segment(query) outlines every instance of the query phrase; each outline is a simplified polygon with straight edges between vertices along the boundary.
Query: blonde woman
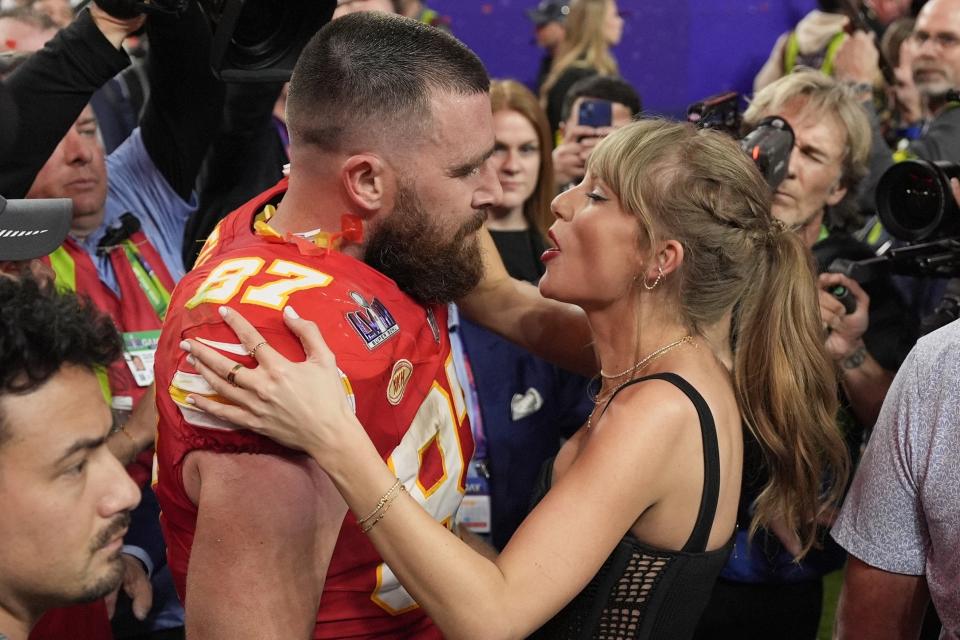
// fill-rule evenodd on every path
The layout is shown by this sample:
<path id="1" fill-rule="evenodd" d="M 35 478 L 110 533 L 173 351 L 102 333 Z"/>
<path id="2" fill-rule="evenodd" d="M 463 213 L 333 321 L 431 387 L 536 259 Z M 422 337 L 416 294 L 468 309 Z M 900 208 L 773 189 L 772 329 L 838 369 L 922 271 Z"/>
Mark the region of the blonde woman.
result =
<path id="1" fill-rule="evenodd" d="M 246 349 L 256 349 L 259 368 L 247 370 L 194 340 L 181 344 L 225 405 L 208 396 L 190 396 L 196 408 L 309 453 L 328 474 L 357 518 L 359 525 L 404 586 L 448 638 L 689 638 L 729 551 L 739 497 L 745 426 L 754 433 L 768 464 L 771 479 L 758 501 L 754 525 L 780 519 L 798 534 L 804 552 L 813 544 L 815 517 L 836 504 L 848 472 L 843 441 L 833 425 L 837 384 L 822 342 L 814 279 L 803 243 L 770 216 L 769 190 L 749 159 L 724 135 L 649 119 L 629 125 L 607 136 L 591 157 L 584 182 L 553 200 L 555 248 L 543 256 L 548 269 L 538 289 L 568 314 L 576 305 L 586 317 L 601 370 L 595 410 L 545 470 L 543 496 L 496 560 L 478 554 L 427 514 L 416 502 L 428 488 L 420 477 L 396 477 L 354 416 L 333 358 L 314 324 L 301 320 L 289 306 L 284 319 L 304 344 L 307 362 L 292 363 L 277 352 L 234 310 L 224 315 Z M 542 331 L 545 327 L 525 326 L 515 331 Z"/>
<path id="2" fill-rule="evenodd" d="M 616 0 L 574 0 L 566 24 L 566 37 L 559 47 L 549 74 L 544 82 L 540 92 L 541 103 L 546 111 L 551 130 L 555 132 L 559 127 L 563 102 L 569 88 L 579 80 L 594 74 L 617 75 L 619 71 L 617 63 L 609 48 L 618 44 L 622 36 L 623 22 Z"/>

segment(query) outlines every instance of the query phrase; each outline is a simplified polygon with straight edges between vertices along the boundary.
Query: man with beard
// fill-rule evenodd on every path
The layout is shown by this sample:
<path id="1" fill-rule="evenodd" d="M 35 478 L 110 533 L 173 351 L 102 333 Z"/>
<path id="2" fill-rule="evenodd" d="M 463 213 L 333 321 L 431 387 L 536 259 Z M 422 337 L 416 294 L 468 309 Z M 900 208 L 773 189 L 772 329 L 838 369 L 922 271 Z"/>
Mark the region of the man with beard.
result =
<path id="1" fill-rule="evenodd" d="M 949 91 L 960 89 L 960 0 L 930 0 L 919 13 L 912 36 L 914 55 L 912 62 L 913 80 L 930 115 L 930 120 L 919 138 L 909 142 L 903 155 L 927 160 L 960 162 L 960 112 L 957 102 L 949 100 Z M 880 132 L 878 119 L 872 103 L 872 83 L 879 74 L 877 49 L 871 37 L 863 33 L 856 33 L 844 43 L 837 55 L 835 73 L 838 80 L 845 81 L 856 87 L 871 117 L 873 137 L 869 177 L 861 199 L 861 207 L 868 211 L 874 210 L 874 194 L 876 185 L 884 171 L 893 164 L 893 152 L 885 143 Z"/>
<path id="2" fill-rule="evenodd" d="M 0 631 L 0 638 L 24 640 L 42 613 L 54 607 L 100 599 L 118 587 L 124 572 L 121 548 L 132 510 L 139 502 L 140 491 L 105 445 L 112 426 L 110 410 L 101 395 L 94 368 L 105 366 L 120 355 L 119 339 L 111 321 L 72 295 L 59 294 L 29 278 L 0 277 L 0 363 L 0 508 Z"/>
<path id="3" fill-rule="evenodd" d="M 291 162 L 290 177 L 224 219 L 209 237 L 195 268 L 174 291 L 156 359 L 159 404 L 158 489 L 171 567 L 187 610 L 187 632 L 205 638 L 440 638 L 439 633 L 367 541 L 353 517 L 325 474 L 308 457 L 197 411 L 186 399 L 189 394 L 213 394 L 179 344 L 190 336 L 237 360 L 230 378 L 240 384 L 247 368 L 256 367 L 256 349 L 244 350 L 220 315 L 238 309 L 288 358 L 304 358 L 299 340 L 284 327 L 283 317 L 301 314 L 320 324 L 337 354 L 344 385 L 377 446 L 405 487 L 440 522 L 451 523 L 462 497 L 473 444 L 460 387 L 453 370 L 444 304 L 475 286 L 481 273 L 477 237 L 488 207 L 500 197 L 499 181 L 487 161 L 494 148 L 487 73 L 475 55 L 452 37 L 408 19 L 376 13 L 356 13 L 329 23 L 306 47 L 292 75 L 287 106 Z"/>

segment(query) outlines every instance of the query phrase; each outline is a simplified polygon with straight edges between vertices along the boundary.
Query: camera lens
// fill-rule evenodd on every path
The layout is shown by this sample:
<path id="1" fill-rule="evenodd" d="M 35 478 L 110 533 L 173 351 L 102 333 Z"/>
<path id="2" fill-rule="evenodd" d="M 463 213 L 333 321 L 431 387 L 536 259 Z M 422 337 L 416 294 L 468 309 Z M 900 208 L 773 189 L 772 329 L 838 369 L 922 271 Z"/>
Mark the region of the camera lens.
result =
<path id="1" fill-rule="evenodd" d="M 891 234 L 903 240 L 920 240 L 933 236 L 949 236 L 960 229 L 960 216 L 948 182 L 951 177 L 960 177 L 960 166 L 947 162 L 931 162 L 920 160 L 908 160 L 894 165 L 883 174 L 877 188 L 877 208 L 882 223 Z"/>
<path id="2" fill-rule="evenodd" d="M 272 64 L 286 56 L 289 50 L 295 45 L 297 32 L 300 28 L 298 15 L 300 11 L 295 5 L 301 4 L 303 0 L 293 0 L 289 2 L 277 2 L 273 0 L 247 0 L 243 5 L 232 39 L 234 50 L 233 62 L 240 68 L 261 68 Z"/>
<path id="3" fill-rule="evenodd" d="M 218 78 L 228 82 L 284 82 L 288 81 L 300 52 L 314 34 L 329 22 L 337 4 L 336 0 L 198 0 L 215 28 L 210 58 L 212 67 Z"/>

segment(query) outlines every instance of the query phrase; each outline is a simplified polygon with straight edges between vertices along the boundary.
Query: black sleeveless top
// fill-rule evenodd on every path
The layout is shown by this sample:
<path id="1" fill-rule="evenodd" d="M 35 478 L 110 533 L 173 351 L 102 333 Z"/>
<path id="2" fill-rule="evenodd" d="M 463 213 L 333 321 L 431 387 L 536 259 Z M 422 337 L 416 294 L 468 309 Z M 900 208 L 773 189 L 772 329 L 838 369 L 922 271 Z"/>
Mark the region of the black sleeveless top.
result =
<path id="1" fill-rule="evenodd" d="M 697 410 L 701 427 L 704 457 L 704 483 L 698 515 L 692 533 L 681 551 L 662 550 L 646 545 L 629 533 L 621 540 L 589 584 L 563 609 L 530 637 L 537 640 L 620 640 L 646 638 L 663 639 L 687 639 L 692 637 L 698 621 L 709 600 L 713 586 L 730 552 L 733 538 L 722 548 L 707 552 L 706 547 L 717 507 L 720 482 L 719 452 L 714 419 L 705 400 L 685 379 L 674 373 L 660 373 L 633 380 L 624 387 L 647 380 L 656 379 L 667 381 L 686 394 Z M 550 488 L 554 465 L 552 459 L 545 463 L 534 499 L 535 506 Z"/>

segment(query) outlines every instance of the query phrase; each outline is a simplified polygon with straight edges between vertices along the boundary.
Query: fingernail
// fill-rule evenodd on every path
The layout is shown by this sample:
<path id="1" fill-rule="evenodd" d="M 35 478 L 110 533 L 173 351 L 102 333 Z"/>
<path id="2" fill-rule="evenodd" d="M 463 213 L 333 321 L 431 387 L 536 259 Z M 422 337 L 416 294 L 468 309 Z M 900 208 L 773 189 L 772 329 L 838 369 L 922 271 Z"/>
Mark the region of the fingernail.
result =
<path id="1" fill-rule="evenodd" d="M 229 312 L 229 308 L 225 306 L 220 306 L 222 307 L 219 307 L 218 311 L 221 316 L 221 317 L 226 318 Z"/>
<path id="2" fill-rule="evenodd" d="M 197 361 L 195 357 L 191 355 L 186 358 L 187 361 L 191 366 L 196 365 Z"/>
<path id="3" fill-rule="evenodd" d="M 293 307 L 288 305 L 284 308 L 283 315 L 288 319 L 295 320 L 300 318 L 300 317 Z"/>
<path id="4" fill-rule="evenodd" d="M 190 352 L 191 350 L 191 346 L 187 340 L 184 340 L 179 343 L 179 348 L 184 351 L 186 352 Z"/>
<path id="5" fill-rule="evenodd" d="M 191 405 L 195 405 L 197 403 L 196 402 L 193 396 L 187 396 L 186 401 L 187 403 Z"/>

